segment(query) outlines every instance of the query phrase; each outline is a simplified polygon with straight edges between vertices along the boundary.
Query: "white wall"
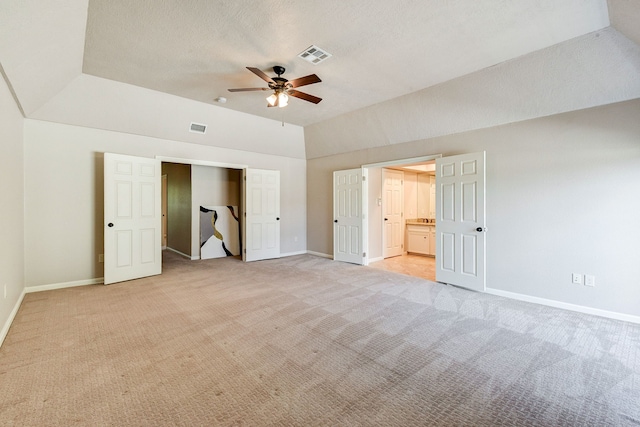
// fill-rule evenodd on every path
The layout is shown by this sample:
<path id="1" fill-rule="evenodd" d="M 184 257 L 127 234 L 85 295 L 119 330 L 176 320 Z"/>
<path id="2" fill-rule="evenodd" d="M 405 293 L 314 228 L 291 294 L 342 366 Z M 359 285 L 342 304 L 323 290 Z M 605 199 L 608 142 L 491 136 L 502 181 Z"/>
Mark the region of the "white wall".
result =
<path id="1" fill-rule="evenodd" d="M 0 345 L 4 339 L 10 320 L 24 289 L 24 250 L 23 235 L 24 231 L 23 208 L 24 185 L 23 176 L 23 118 L 4 80 L 0 74 L 0 215 L 2 222 L 0 226 Z"/>
<path id="2" fill-rule="evenodd" d="M 307 164 L 309 201 L 308 229 L 309 251 L 332 254 L 331 192 L 330 177 L 334 170 L 354 168 L 364 164 L 436 154 L 450 155 L 487 150 L 487 286 L 494 289 L 636 316 L 640 316 L 640 262 L 640 213 L 640 99 L 621 103 L 459 134 L 357 151 L 309 160 Z M 592 288 L 571 284 L 571 272 L 596 275 L 596 286 Z M 341 131 L 357 133 L 357 124 Z M 399 121 L 398 128 L 407 125 Z"/>
<path id="3" fill-rule="evenodd" d="M 304 133 L 302 127 L 288 124 L 283 127 L 280 121 L 266 119 L 213 105 L 110 80 L 83 74 L 74 79 L 65 89 L 53 97 L 28 118 L 165 139 L 252 152 L 305 159 Z M 189 132 L 191 122 L 208 125 L 205 135 Z"/>
<path id="4" fill-rule="evenodd" d="M 640 80 L 637 73 L 640 68 L 640 47 L 612 28 L 606 28 L 461 77 L 305 127 L 306 154 L 309 159 L 375 147 L 380 147 L 469 131 L 623 101 L 640 98 Z"/>
<path id="5" fill-rule="evenodd" d="M 28 225 L 25 232 L 26 286 L 65 283 L 103 277 L 103 266 L 96 261 L 103 248 L 103 151 L 147 157 L 159 156 L 248 165 L 255 168 L 280 170 L 281 176 L 281 253 L 306 251 L 306 160 L 173 141 L 142 136 L 27 119 L 24 129 L 25 183 L 25 220 Z"/>

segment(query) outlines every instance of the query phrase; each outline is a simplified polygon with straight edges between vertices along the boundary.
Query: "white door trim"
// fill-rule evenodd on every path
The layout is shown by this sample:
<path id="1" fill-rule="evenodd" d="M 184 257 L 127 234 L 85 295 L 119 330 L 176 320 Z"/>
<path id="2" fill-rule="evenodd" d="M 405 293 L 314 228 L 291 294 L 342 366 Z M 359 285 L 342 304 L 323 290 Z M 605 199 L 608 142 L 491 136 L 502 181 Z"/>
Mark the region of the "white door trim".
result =
<path id="1" fill-rule="evenodd" d="M 408 165 L 414 163 L 420 163 L 437 159 L 442 157 L 442 154 L 435 154 L 437 155 L 432 155 L 416 157 L 403 159 L 393 160 L 375 163 L 362 165 L 361 168 L 372 168 L 393 166 L 402 165 Z"/>
<path id="2" fill-rule="evenodd" d="M 230 169 L 239 169 L 241 170 L 246 169 L 250 166 L 247 165 L 227 163 L 202 160 L 180 158 L 163 156 L 156 156 L 154 157 L 162 162 L 194 165 L 205 166 L 209 166 Z"/>

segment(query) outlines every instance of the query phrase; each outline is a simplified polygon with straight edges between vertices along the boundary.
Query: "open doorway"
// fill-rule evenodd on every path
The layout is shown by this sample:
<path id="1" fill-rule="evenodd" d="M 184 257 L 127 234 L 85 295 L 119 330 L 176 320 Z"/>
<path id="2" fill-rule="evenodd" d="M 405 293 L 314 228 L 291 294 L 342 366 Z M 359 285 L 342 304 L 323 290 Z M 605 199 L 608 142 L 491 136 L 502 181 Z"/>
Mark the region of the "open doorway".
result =
<path id="1" fill-rule="evenodd" d="M 369 266 L 435 281 L 436 254 L 435 241 L 435 214 L 436 210 L 435 183 L 435 159 L 439 156 L 401 160 L 377 165 L 367 165 L 369 177 L 368 193 L 370 202 L 368 207 L 370 239 L 369 250 Z M 397 190 L 400 182 L 401 189 Z"/>
<path id="2" fill-rule="evenodd" d="M 238 213 L 242 206 L 241 184 L 242 180 L 242 170 L 215 166 L 167 162 L 162 162 L 162 172 L 166 179 L 166 191 L 162 192 L 162 203 L 166 208 L 166 218 L 166 245 L 166 249 L 181 256 L 193 260 L 201 259 L 201 207 L 222 206 L 232 206 L 239 222 L 242 218 Z M 235 254 L 239 257 L 240 253 Z"/>
<path id="3" fill-rule="evenodd" d="M 435 160 L 436 173 L 435 178 L 435 218 L 416 217 L 414 226 L 433 227 L 434 239 L 422 229 L 424 239 L 431 240 L 428 244 L 434 248 L 436 280 L 478 291 L 486 290 L 486 209 L 486 196 L 485 173 L 486 153 L 482 151 L 442 157 L 441 155 L 364 165 L 357 169 L 334 171 L 334 260 L 365 265 L 384 259 L 384 217 L 382 207 L 382 169 L 404 165 L 413 165 Z M 347 228 L 354 229 L 347 238 L 336 238 L 338 231 Z M 354 254 L 353 260 L 342 257 L 344 253 Z M 346 218 L 353 219 L 349 223 Z"/>

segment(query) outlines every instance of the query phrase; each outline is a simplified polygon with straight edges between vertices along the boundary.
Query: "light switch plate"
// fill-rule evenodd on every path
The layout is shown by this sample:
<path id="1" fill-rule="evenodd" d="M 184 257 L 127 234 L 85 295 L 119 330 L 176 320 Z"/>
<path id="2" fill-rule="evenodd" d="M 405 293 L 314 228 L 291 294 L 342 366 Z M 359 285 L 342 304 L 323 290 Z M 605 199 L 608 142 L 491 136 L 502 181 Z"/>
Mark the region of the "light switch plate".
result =
<path id="1" fill-rule="evenodd" d="M 585 275 L 585 279 L 584 284 L 586 286 L 595 287 L 595 276 L 591 275 Z"/>

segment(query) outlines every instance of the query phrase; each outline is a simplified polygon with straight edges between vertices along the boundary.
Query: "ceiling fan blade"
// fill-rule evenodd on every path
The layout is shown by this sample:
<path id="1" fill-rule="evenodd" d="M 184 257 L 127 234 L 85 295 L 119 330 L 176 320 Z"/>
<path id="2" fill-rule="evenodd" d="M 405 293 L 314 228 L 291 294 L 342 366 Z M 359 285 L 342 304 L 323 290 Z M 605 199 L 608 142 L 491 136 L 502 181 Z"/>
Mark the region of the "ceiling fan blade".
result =
<path id="1" fill-rule="evenodd" d="M 259 69 L 254 67 L 245 67 L 249 70 L 268 83 L 273 83 L 275 84 L 274 80 Z"/>
<path id="2" fill-rule="evenodd" d="M 322 99 L 318 97 L 305 93 L 295 90 L 291 89 L 286 92 L 291 96 L 316 104 L 323 100 Z"/>
<path id="3" fill-rule="evenodd" d="M 310 75 L 291 80 L 287 84 L 294 88 L 321 82 L 321 80 L 317 75 L 313 74 L 311 75 Z"/>
<path id="4" fill-rule="evenodd" d="M 254 91 L 260 91 L 271 90 L 268 88 L 236 88 L 232 89 L 228 89 L 229 92 L 235 92 Z"/>

